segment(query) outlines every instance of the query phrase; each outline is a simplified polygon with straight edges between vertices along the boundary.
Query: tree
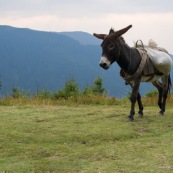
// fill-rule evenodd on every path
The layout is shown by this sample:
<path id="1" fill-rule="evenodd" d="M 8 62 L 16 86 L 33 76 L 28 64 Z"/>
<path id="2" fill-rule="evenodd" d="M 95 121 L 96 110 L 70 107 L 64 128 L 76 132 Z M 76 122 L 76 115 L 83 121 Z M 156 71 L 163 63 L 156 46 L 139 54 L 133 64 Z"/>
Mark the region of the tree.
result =
<path id="1" fill-rule="evenodd" d="M 12 97 L 14 98 L 18 98 L 22 96 L 22 94 L 19 88 L 17 87 L 13 87 L 12 90 Z"/>
<path id="2" fill-rule="evenodd" d="M 61 97 L 66 99 L 72 96 L 78 96 L 79 92 L 78 84 L 76 82 L 73 78 L 71 79 L 66 81 L 65 84 L 64 89 L 58 91 L 55 95 L 55 97 L 59 98 L 60 97 Z"/>
<path id="3" fill-rule="evenodd" d="M 97 94 L 102 95 L 106 94 L 108 92 L 104 89 L 106 88 L 103 88 L 103 81 L 101 77 L 98 77 L 94 82 L 94 87 L 93 85 L 92 91 Z"/>

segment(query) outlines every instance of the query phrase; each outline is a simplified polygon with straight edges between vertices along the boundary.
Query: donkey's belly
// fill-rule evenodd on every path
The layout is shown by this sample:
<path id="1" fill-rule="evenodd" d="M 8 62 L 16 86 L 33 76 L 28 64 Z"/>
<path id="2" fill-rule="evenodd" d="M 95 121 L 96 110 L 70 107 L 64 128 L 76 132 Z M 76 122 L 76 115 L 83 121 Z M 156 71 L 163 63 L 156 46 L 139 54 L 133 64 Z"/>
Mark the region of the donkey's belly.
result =
<path id="1" fill-rule="evenodd" d="M 159 75 L 156 74 L 154 75 L 142 76 L 141 81 L 142 82 L 153 82 L 158 80 L 164 75 L 158 74 Z"/>

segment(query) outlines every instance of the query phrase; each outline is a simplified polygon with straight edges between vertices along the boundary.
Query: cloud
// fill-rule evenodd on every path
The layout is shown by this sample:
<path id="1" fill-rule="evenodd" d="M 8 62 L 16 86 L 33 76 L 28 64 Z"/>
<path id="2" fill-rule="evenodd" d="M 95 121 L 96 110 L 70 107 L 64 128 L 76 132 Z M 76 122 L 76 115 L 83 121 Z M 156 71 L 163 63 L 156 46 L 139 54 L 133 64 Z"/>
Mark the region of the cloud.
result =
<path id="1" fill-rule="evenodd" d="M 133 26 L 124 36 L 126 40 L 129 45 L 133 45 L 133 41 L 140 39 L 146 44 L 148 43 L 149 39 L 151 39 L 155 40 L 158 44 L 159 45 L 166 48 L 167 49 L 172 53 L 173 53 L 172 43 L 173 33 L 173 13 L 147 13 L 149 14 L 143 13 L 137 13 L 133 14 L 108 14 L 101 18 L 96 19 L 92 19 L 98 22 L 95 24 L 96 28 L 94 32 L 103 33 L 108 33 L 110 28 L 112 27 L 116 30 L 122 29 L 122 28 L 132 24 Z"/>
<path id="2" fill-rule="evenodd" d="M 8 15 L 11 13 L 21 15 L 25 15 L 29 16 L 51 14 L 57 15 L 61 17 L 71 17 L 80 18 L 86 16 L 92 16 L 113 13 L 122 13 L 126 14 L 133 13 L 159 13 L 172 12 L 173 1 L 167 0 L 139 0 L 135 0 L 131 1 L 127 0 L 86 0 L 88 1 L 79 0 L 45 0 L 0 0 L 1 5 L 0 8 L 0 14 L 4 14 Z"/>
<path id="3" fill-rule="evenodd" d="M 80 0 L 22 0 L 0 0 L 0 25 L 10 25 L 18 27 L 29 28 L 40 30 L 51 31 L 75 31 L 79 30 L 84 31 L 91 33 L 96 32 L 103 33 L 107 33 L 112 26 L 116 30 L 120 29 L 132 23 L 133 28 L 126 33 L 125 37 L 128 43 L 132 44 L 133 40 L 142 39 L 146 43 L 152 37 L 158 44 L 169 48 L 167 49 L 172 50 L 172 46 L 170 38 L 173 38 L 173 11 L 172 7 L 173 5 L 173 1 L 167 0 L 152 0 L 135 0 L 131 1 L 127 0 L 88 0 L 86 1 Z"/>

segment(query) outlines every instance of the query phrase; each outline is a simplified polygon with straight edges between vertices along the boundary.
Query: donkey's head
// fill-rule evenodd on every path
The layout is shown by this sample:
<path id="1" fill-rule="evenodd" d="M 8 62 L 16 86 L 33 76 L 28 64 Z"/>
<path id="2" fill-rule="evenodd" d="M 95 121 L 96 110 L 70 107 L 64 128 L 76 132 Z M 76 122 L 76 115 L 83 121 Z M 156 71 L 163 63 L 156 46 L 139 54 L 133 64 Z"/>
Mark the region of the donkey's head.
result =
<path id="1" fill-rule="evenodd" d="M 110 31 L 108 35 L 104 34 L 98 34 L 94 33 L 93 35 L 99 39 L 102 39 L 103 41 L 101 45 L 102 49 L 102 54 L 100 62 L 100 66 L 105 69 L 108 69 L 112 63 L 118 60 L 120 55 L 120 47 L 118 43 L 118 38 L 126 32 L 133 26 L 131 25 L 129 25 L 129 26 L 120 30 L 115 32 L 113 29 L 110 29 Z"/>

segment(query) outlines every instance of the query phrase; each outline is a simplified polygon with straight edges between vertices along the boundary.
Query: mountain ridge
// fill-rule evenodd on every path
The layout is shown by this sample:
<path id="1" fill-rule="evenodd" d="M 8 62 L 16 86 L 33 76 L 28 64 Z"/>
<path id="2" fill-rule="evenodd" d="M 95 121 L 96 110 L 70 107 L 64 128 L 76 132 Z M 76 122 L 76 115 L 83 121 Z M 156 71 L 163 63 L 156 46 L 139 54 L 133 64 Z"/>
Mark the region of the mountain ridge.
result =
<path id="1" fill-rule="evenodd" d="M 13 86 L 16 86 L 24 90 L 28 90 L 35 93 L 37 86 L 39 90 L 44 89 L 55 91 L 61 89 L 64 85 L 65 81 L 70 78 L 74 78 L 82 90 L 88 83 L 89 85 L 99 76 L 103 78 L 104 86 L 108 91 L 110 96 L 122 97 L 127 95 L 131 88 L 124 85 L 124 81 L 120 78 L 119 73 L 120 68 L 115 64 L 112 65 L 110 69 L 106 71 L 99 67 L 99 64 L 101 52 L 100 42 L 97 42 L 91 34 L 83 32 L 63 32 L 55 32 L 39 31 L 26 28 L 17 28 L 4 25 L 0 27 L 0 62 L 1 60 L 0 69 L 0 73 L 2 85 L 1 93 L 10 93 Z M 142 84 L 141 90 L 143 94 L 152 88 L 152 85 Z"/>
<path id="2" fill-rule="evenodd" d="M 75 40 L 84 45 L 100 45 L 101 41 L 98 39 L 94 37 L 90 34 L 86 32 L 80 31 L 74 31 L 70 32 L 61 32 L 59 33 L 67 36 Z"/>

